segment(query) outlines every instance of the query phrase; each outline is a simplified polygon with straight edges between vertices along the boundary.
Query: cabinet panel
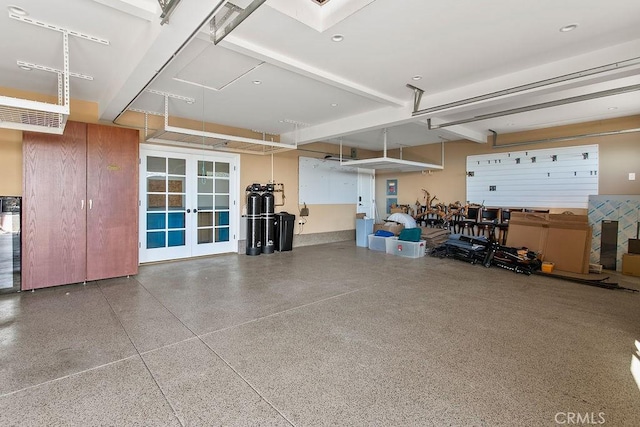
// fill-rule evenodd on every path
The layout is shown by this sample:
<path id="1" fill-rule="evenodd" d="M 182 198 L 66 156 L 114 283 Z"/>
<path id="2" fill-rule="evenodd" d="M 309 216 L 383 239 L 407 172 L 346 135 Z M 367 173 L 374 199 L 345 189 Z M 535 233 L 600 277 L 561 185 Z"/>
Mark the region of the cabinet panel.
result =
<path id="1" fill-rule="evenodd" d="M 92 280 L 137 274 L 138 262 L 138 134 L 136 130 L 89 124 L 87 134 L 87 195 L 90 205 L 87 215 L 87 280 Z"/>
<path id="2" fill-rule="evenodd" d="M 68 122 L 63 135 L 53 135 L 27 132 L 23 133 L 23 198 L 22 289 L 26 290 L 84 281 L 86 276 L 86 131 L 86 124 Z"/>

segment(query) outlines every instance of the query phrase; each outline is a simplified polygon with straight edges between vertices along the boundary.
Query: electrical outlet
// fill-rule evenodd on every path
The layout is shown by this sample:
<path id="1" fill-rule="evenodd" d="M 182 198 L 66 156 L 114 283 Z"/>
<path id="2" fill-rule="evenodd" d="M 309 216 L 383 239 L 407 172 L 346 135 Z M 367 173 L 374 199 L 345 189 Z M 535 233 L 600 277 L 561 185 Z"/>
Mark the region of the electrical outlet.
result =
<path id="1" fill-rule="evenodd" d="M 309 216 L 309 209 L 306 207 L 300 209 L 300 216 L 303 217 Z"/>
<path id="2" fill-rule="evenodd" d="M 299 225 L 302 225 L 306 222 L 302 219 L 299 219 L 298 222 Z"/>

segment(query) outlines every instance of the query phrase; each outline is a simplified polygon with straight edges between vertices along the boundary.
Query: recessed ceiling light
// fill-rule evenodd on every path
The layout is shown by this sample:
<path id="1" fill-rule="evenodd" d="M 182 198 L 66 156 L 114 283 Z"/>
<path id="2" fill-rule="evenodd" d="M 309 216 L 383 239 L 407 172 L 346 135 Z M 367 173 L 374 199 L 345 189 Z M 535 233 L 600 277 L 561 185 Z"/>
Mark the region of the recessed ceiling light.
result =
<path id="1" fill-rule="evenodd" d="M 563 32 L 569 32 L 576 29 L 578 26 L 578 24 L 569 24 L 571 25 L 567 25 L 559 29 L 561 30 L 558 31 Z"/>
<path id="2" fill-rule="evenodd" d="M 420 75 L 414 75 L 412 78 L 412 80 L 417 81 L 422 79 L 422 76 Z"/>
<path id="3" fill-rule="evenodd" d="M 32 69 L 31 67 L 24 65 L 19 65 L 18 67 L 23 70 L 27 71 L 31 71 Z"/>
<path id="4" fill-rule="evenodd" d="M 337 107 L 339 105 L 336 103 L 331 103 L 330 105 L 333 107 Z"/>
<path id="5" fill-rule="evenodd" d="M 332 36 L 332 41 L 336 42 L 340 42 L 344 40 L 344 36 L 340 34 L 336 34 Z"/>
<path id="6" fill-rule="evenodd" d="M 617 110 L 619 108 L 617 107 L 613 106 L 615 107 L 609 107 L 608 110 L 613 111 L 613 110 Z"/>
<path id="7" fill-rule="evenodd" d="M 25 10 L 19 7 L 14 5 L 11 5 L 7 7 L 7 8 L 10 13 L 13 14 L 21 16 L 26 16 L 29 14 Z"/>
<path id="8" fill-rule="evenodd" d="M 263 82 L 259 80 L 255 80 L 254 79 L 253 84 L 258 85 L 259 85 Z"/>

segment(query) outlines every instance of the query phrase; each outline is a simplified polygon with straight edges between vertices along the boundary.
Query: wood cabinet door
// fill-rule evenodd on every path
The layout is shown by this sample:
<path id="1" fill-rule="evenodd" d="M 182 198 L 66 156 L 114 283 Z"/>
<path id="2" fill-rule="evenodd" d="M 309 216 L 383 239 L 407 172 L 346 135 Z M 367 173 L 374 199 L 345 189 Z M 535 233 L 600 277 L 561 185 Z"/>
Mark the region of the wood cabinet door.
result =
<path id="1" fill-rule="evenodd" d="M 87 197 L 88 201 L 87 222 L 87 280 L 93 280 L 137 274 L 138 268 L 138 153 L 139 138 L 137 130 L 89 124 L 87 134 Z"/>
<path id="2" fill-rule="evenodd" d="M 28 132 L 23 132 L 23 204 L 22 247 L 22 289 L 26 290 L 85 281 L 86 274 L 86 123 L 67 122 L 63 136 Z"/>

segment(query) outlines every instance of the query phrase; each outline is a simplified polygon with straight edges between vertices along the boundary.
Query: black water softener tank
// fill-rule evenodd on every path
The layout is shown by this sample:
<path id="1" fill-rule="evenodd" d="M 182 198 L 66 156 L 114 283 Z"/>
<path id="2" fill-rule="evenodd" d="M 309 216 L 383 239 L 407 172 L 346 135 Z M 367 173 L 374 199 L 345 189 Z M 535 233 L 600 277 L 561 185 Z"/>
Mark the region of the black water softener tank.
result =
<path id="1" fill-rule="evenodd" d="M 262 253 L 269 254 L 273 253 L 275 249 L 275 197 L 273 192 L 274 188 L 273 184 L 269 184 L 268 183 L 262 196 Z"/>
<path id="2" fill-rule="evenodd" d="M 248 193 L 247 198 L 247 229 L 246 252 L 247 255 L 260 255 L 262 251 L 262 220 L 261 215 L 262 201 L 262 197 L 260 193 L 260 184 L 253 184 L 247 188 Z"/>

